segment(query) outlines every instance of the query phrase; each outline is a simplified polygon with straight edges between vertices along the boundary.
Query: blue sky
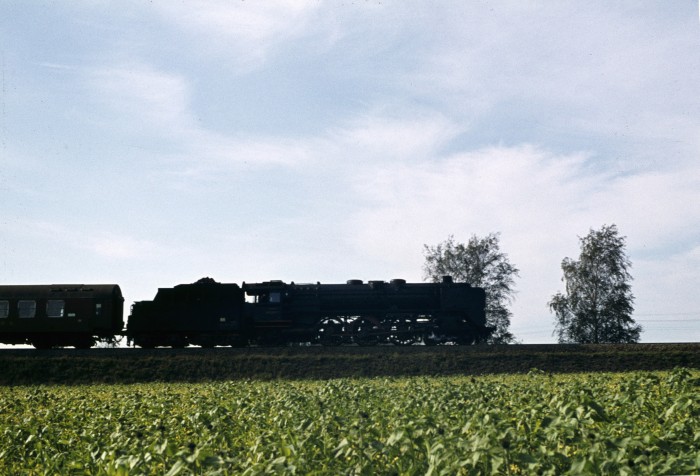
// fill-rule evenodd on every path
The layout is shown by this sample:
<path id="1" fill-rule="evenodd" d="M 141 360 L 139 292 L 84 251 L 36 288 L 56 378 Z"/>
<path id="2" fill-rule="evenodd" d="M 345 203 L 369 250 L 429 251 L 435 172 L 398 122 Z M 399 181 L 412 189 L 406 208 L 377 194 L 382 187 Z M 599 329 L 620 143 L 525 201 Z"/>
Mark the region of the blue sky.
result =
<path id="1" fill-rule="evenodd" d="M 0 117 L 0 269 L 3 283 L 117 282 L 130 302 L 151 298 L 157 289 L 209 276 L 224 282 L 269 280 L 343 282 L 350 278 L 422 280 L 423 245 L 499 231 L 503 250 L 520 270 L 511 331 L 524 343 L 553 342 L 553 318 L 545 303 L 562 288 L 560 260 L 579 255 L 579 235 L 613 222 L 626 238 L 634 277 L 635 317 L 645 328 L 642 342 L 700 341 L 700 28 L 697 1 L 490 2 L 304 1 L 85 2 L 4 1 L 0 3 L 1 106 Z"/>

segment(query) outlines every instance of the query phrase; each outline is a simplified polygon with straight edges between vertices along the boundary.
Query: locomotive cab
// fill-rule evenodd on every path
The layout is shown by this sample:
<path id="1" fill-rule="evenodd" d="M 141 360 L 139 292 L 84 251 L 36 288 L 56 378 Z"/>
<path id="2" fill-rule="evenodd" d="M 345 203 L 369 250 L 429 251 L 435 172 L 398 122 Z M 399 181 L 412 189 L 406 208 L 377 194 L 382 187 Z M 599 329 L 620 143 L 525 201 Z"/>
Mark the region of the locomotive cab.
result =
<path id="1" fill-rule="evenodd" d="M 243 283 L 243 290 L 253 301 L 253 305 L 250 312 L 250 316 L 256 327 L 274 327 L 285 326 L 291 323 L 286 311 L 289 295 L 287 291 L 287 286 L 283 281 L 275 280 L 261 283 L 249 284 Z"/>

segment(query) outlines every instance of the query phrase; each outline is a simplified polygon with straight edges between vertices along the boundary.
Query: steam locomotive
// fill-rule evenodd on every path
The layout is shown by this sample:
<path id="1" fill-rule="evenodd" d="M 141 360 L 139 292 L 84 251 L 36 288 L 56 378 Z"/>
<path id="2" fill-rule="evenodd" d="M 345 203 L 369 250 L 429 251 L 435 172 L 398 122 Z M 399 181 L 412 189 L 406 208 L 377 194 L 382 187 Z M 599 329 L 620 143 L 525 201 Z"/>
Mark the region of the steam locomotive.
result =
<path id="1" fill-rule="evenodd" d="M 484 341 L 492 330 L 485 323 L 485 290 L 465 283 L 455 283 L 448 275 L 438 283 L 408 283 L 404 280 L 372 281 L 349 280 L 344 284 L 300 284 L 271 281 L 259 283 L 220 283 L 206 277 L 194 283 L 159 289 L 153 300 L 135 302 L 124 328 L 122 294 L 118 285 L 68 285 L 0 286 L 0 344 L 30 344 L 38 348 L 69 346 L 80 348 L 90 348 L 98 341 L 109 341 L 125 335 L 129 344 L 145 348 L 155 347 L 277 345 L 310 344 L 333 345 L 353 344 L 360 345 L 392 344 L 396 345 L 456 343 L 469 344 Z"/>

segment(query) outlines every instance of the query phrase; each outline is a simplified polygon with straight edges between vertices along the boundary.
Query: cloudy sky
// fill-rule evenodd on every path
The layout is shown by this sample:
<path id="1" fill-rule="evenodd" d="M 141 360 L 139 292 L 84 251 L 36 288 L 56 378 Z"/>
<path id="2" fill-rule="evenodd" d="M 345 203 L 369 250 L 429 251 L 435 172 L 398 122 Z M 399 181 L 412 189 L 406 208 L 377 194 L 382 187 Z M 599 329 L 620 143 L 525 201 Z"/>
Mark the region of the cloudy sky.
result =
<path id="1" fill-rule="evenodd" d="M 562 286 L 561 259 L 579 256 L 579 237 L 606 224 L 616 224 L 626 240 L 634 278 L 635 318 L 645 327 L 642 342 L 700 341 L 700 29 L 697 0 L 619 1 L 299 1 L 262 2 L 217 0 L 104 2 L 95 0 L 52 2 L 0 1 L 1 112 L 0 117 L 0 271 L 2 283 L 115 282 L 122 286 L 128 302 L 151 298 L 158 289 L 208 276 L 226 282 L 267 280 L 345 282 L 348 278 L 422 281 L 423 245 L 499 231 L 502 249 L 520 270 L 511 331 L 524 343 L 553 342 L 553 317 L 545 304 Z"/>

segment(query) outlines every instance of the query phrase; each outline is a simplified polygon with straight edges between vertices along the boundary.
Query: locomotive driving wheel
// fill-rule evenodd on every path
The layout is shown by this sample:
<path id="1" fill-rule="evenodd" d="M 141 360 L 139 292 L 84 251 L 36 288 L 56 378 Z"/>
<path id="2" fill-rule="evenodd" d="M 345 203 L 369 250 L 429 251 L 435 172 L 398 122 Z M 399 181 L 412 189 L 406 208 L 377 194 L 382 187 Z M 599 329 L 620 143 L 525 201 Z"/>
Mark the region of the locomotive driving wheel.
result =
<path id="1" fill-rule="evenodd" d="M 377 325 L 370 319 L 359 317 L 353 322 L 353 341 L 361 346 L 369 346 L 378 344 L 377 329 Z"/>
<path id="2" fill-rule="evenodd" d="M 339 319 L 327 318 L 320 321 L 317 328 L 317 340 L 321 345 L 328 346 L 337 346 L 342 344 L 342 338 L 343 324 Z"/>
<path id="3" fill-rule="evenodd" d="M 412 345 L 416 342 L 418 338 L 416 335 L 414 327 L 414 323 L 412 319 L 408 317 L 399 317 L 397 318 L 392 318 L 388 320 L 389 334 L 389 342 L 395 345 L 402 346 Z"/>
<path id="4" fill-rule="evenodd" d="M 428 332 L 424 333 L 423 337 L 423 341 L 424 345 L 429 346 L 434 346 L 439 344 L 443 341 L 436 335 L 431 331 L 432 332 Z"/>

